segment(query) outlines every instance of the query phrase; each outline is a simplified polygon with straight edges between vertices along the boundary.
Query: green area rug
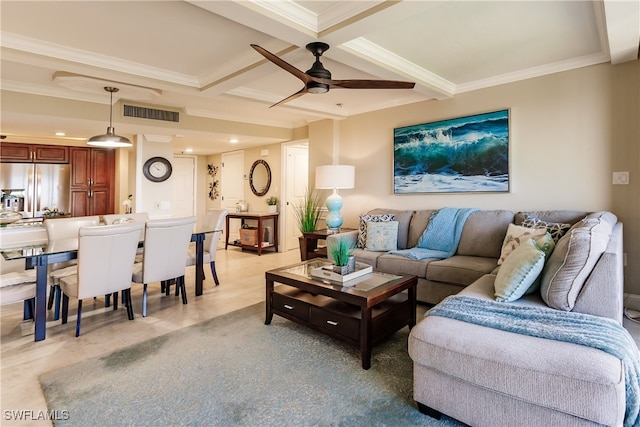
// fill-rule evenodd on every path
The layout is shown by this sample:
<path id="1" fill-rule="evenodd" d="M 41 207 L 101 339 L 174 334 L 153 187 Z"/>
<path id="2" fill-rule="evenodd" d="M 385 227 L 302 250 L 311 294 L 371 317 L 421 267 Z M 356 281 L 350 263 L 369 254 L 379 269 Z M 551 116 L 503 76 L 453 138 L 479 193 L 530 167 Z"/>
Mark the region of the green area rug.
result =
<path id="1" fill-rule="evenodd" d="M 271 325 L 264 325 L 264 304 L 260 303 L 115 352 L 41 375 L 40 380 L 50 411 L 68 411 L 69 419 L 56 421 L 56 426 L 125 426 L 323 426 L 458 426 L 455 421 L 445 417 L 439 421 L 420 414 L 412 397 L 412 363 L 407 353 L 408 328 L 404 328 L 388 340 L 373 349 L 372 366 L 369 370 L 362 370 L 359 350 L 275 315 Z"/>

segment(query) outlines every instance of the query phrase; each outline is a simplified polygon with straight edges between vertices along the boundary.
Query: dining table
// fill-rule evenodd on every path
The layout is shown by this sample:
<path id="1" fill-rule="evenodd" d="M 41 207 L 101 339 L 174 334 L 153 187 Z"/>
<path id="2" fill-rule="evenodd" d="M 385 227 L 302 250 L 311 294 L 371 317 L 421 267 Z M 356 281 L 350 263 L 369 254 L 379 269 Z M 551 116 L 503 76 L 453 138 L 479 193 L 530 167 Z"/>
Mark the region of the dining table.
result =
<path id="1" fill-rule="evenodd" d="M 36 269 L 36 300 L 34 318 L 35 316 L 35 341 L 43 341 L 46 337 L 46 312 L 48 276 L 48 265 L 76 259 L 78 255 L 78 237 L 41 242 L 15 243 L 0 247 L 0 253 L 6 261 L 19 260 L 25 260 L 25 269 Z M 196 255 L 195 274 L 195 297 L 203 295 L 204 271 L 204 264 L 203 260 L 204 250 L 204 242 L 207 234 L 219 231 L 201 226 L 196 226 L 191 237 L 191 242 L 195 242 Z"/>

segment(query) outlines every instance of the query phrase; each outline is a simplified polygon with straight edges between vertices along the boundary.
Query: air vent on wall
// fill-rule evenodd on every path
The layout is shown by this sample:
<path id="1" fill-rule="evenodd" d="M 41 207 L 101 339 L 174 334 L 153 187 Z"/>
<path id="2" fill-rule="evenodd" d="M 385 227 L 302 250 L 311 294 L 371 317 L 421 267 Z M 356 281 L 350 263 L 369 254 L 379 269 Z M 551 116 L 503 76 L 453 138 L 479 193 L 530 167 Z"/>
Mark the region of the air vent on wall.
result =
<path id="1" fill-rule="evenodd" d="M 148 119 L 166 121 L 175 122 L 179 122 L 179 112 L 169 111 L 149 108 L 136 106 L 126 105 L 125 103 L 124 108 L 124 116 L 127 117 L 143 118 Z"/>

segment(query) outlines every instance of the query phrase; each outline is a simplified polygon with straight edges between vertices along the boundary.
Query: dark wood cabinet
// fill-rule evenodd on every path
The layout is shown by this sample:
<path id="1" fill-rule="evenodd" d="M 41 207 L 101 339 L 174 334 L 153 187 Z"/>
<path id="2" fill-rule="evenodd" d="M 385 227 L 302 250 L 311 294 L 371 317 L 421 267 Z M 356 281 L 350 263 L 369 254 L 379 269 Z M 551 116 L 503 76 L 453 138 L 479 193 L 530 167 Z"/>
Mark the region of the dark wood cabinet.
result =
<path id="1" fill-rule="evenodd" d="M 65 146 L 59 146 L 2 142 L 0 145 L 0 161 L 5 162 L 43 163 L 69 163 L 69 147 Z"/>
<path id="2" fill-rule="evenodd" d="M 113 149 L 90 148 L 86 147 L 70 147 L 71 175 L 71 216 L 103 215 L 115 212 L 114 211 L 115 152 Z"/>

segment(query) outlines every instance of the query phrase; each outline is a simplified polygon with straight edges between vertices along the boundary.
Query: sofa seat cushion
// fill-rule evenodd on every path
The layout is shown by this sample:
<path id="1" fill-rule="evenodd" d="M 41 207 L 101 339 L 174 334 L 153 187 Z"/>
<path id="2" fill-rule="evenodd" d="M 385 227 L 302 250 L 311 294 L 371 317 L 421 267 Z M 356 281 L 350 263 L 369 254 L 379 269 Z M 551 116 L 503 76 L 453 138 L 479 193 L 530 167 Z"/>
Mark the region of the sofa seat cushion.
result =
<path id="1" fill-rule="evenodd" d="M 484 275 L 493 272 L 497 265 L 497 258 L 492 258 L 476 256 L 471 256 L 456 255 L 442 260 L 434 260 L 428 264 L 426 275 L 426 279 L 438 282 L 445 282 L 465 286 L 469 285 Z"/>
<path id="2" fill-rule="evenodd" d="M 363 249 L 355 248 L 352 253 L 355 257 L 357 262 L 365 263 L 371 266 L 375 269 L 377 269 L 377 262 L 378 258 L 384 254 L 384 252 L 378 252 L 370 251 Z"/>
<path id="3" fill-rule="evenodd" d="M 571 414 L 598 423 L 609 425 L 621 425 L 624 417 L 625 388 L 622 361 L 600 350 L 574 344 L 523 335 L 499 330 L 438 316 L 429 316 L 418 323 L 411 331 L 408 344 L 409 354 L 416 364 L 425 366 L 483 389 L 489 389 L 535 405 Z"/>
<path id="4" fill-rule="evenodd" d="M 427 267 L 429 263 L 435 261 L 434 259 L 413 260 L 403 256 L 388 254 L 384 254 L 377 259 L 377 270 L 383 272 L 394 274 L 405 274 L 414 275 L 420 278 L 425 278 Z"/>

